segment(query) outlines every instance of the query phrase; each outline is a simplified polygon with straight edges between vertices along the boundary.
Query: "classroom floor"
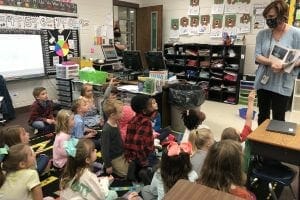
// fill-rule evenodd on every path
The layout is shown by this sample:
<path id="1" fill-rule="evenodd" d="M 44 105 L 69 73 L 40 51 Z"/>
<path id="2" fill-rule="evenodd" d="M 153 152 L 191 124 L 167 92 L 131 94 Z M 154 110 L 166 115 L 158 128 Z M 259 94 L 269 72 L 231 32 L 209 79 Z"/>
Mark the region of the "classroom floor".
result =
<path id="1" fill-rule="evenodd" d="M 238 113 L 238 109 L 247 106 L 239 105 L 232 105 L 210 101 L 205 101 L 205 103 L 201 106 L 201 110 L 206 114 L 206 119 L 204 123 L 209 126 L 214 134 L 214 137 L 217 142 L 220 138 L 222 130 L 227 127 L 230 126 L 234 127 L 241 131 L 244 123 L 243 119 L 239 117 Z M 5 125 L 11 125 L 18 124 L 24 127 L 28 132 L 32 132 L 32 130 L 27 124 L 27 120 L 29 116 L 29 112 L 23 113 L 16 113 L 16 119 L 10 121 Z M 300 112 L 296 113 L 287 112 L 286 116 L 286 120 L 298 123 L 300 123 Z M 286 187 L 283 192 L 279 200 L 288 200 L 292 199 L 291 193 L 288 187 Z M 298 179 L 296 178 L 292 185 L 293 189 L 296 194 L 298 200 Z M 257 128 L 257 115 L 253 121 L 253 129 Z M 290 166 L 293 168 L 298 171 L 298 166 Z M 257 108 L 254 109 L 257 111 Z"/>

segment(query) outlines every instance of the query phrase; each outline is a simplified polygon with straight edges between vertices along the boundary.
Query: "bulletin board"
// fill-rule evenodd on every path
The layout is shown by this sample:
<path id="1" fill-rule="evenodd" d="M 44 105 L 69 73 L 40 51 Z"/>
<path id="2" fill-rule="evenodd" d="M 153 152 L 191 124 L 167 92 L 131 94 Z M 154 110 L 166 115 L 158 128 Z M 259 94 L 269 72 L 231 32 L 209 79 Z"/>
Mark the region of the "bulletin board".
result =
<path id="1" fill-rule="evenodd" d="M 58 64 L 68 60 L 69 58 L 74 57 L 79 57 L 80 55 L 79 38 L 79 34 L 78 30 L 72 30 L 68 29 L 62 30 L 55 29 L 53 30 L 41 30 L 42 40 L 42 41 L 44 52 L 45 70 L 48 75 L 56 74 L 55 64 Z"/>
<path id="2" fill-rule="evenodd" d="M 60 15 L 55 15 L 14 11 L 0 10 L 0 34 L 6 34 L 10 36 L 9 34 L 20 34 L 21 40 L 25 45 L 26 41 L 26 36 L 34 42 L 40 41 L 41 49 L 39 57 L 42 57 L 43 69 L 43 73 L 35 73 L 30 77 L 35 77 L 45 75 L 52 75 L 56 74 L 55 64 L 61 63 L 68 60 L 71 57 L 80 57 L 79 34 L 80 23 L 78 18 Z M 13 69 L 9 66 L 19 63 L 18 68 L 23 68 L 19 65 L 23 62 L 14 62 L 14 58 L 9 60 L 12 61 L 2 68 L 2 72 L 5 74 L 13 74 Z M 26 70 L 23 70 L 24 74 L 18 74 L 15 79 L 20 79 L 29 78 L 26 73 Z M 22 57 L 22 53 L 14 55 L 16 60 Z M 21 48 L 16 41 L 15 46 L 16 49 Z M 25 56 L 21 61 L 27 61 Z M 30 35 L 34 35 L 37 37 L 30 37 Z M 4 47 L 1 52 L 5 52 Z M 14 79 L 12 75 L 9 79 Z M 14 37 L 11 37 L 14 42 Z"/>

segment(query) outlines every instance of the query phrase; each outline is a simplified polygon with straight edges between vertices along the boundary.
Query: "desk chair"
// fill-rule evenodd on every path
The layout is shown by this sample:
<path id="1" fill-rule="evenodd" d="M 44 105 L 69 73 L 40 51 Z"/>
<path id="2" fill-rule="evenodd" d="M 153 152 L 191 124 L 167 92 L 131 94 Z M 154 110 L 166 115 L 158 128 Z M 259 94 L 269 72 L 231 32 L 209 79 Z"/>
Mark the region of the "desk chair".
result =
<path id="1" fill-rule="evenodd" d="M 2 109 L 1 110 L 2 103 L 4 99 L 4 97 L 2 96 L 0 96 L 0 125 L 4 126 L 6 121 L 3 116 Z"/>
<path id="2" fill-rule="evenodd" d="M 296 174 L 296 172 L 294 171 L 289 167 L 280 163 L 278 164 L 267 164 L 265 163 L 261 165 L 253 167 L 250 173 L 251 173 L 251 177 L 254 181 L 252 181 L 251 185 L 253 185 L 255 181 L 261 180 L 268 182 L 269 190 L 272 196 L 273 200 L 277 200 L 278 199 L 273 189 L 273 187 L 272 182 L 276 182 L 283 185 L 284 186 L 289 186 L 290 189 L 294 199 L 296 199 L 295 193 L 294 192 L 291 186 L 291 184 Z"/>

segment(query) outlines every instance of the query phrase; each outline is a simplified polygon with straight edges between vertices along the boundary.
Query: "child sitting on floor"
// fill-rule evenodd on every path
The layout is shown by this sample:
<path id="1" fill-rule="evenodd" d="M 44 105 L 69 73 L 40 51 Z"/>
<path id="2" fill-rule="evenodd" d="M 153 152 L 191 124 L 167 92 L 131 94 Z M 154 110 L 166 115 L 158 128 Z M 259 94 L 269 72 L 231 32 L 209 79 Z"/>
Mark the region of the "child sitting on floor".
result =
<path id="1" fill-rule="evenodd" d="M 192 152 L 191 159 L 192 169 L 197 172 L 198 176 L 199 176 L 205 159 L 207 154 L 207 152 L 211 146 L 215 142 L 214 139 L 213 135 L 210 129 L 203 128 L 199 129 L 193 129 L 189 135 L 189 141 L 192 145 Z"/>
<path id="2" fill-rule="evenodd" d="M 35 100 L 31 106 L 30 111 L 30 116 L 28 122 L 29 125 L 36 129 L 38 129 L 39 133 L 50 133 L 54 132 L 55 128 L 55 122 L 56 124 L 53 114 L 53 103 L 52 101 L 48 99 L 48 95 L 46 89 L 43 87 L 35 87 L 33 91 L 33 95 L 35 99 Z"/>
<path id="3" fill-rule="evenodd" d="M 64 167 L 66 162 L 67 162 L 67 153 L 64 148 L 64 142 L 69 140 L 71 137 L 71 131 L 74 125 L 74 114 L 69 110 L 65 110 L 63 109 L 58 112 L 57 119 L 56 130 L 56 134 L 53 146 L 53 165 L 58 168 L 62 168 Z"/>
<path id="4" fill-rule="evenodd" d="M 192 171 L 192 166 L 190 160 L 190 155 L 192 151 L 192 147 L 190 143 L 181 143 L 179 146 L 176 142 L 172 141 L 167 147 L 163 152 L 161 160 L 160 167 L 155 173 L 152 180 L 150 185 L 144 186 L 142 190 L 142 195 L 144 200 L 150 200 L 154 199 L 161 200 L 163 199 L 165 194 L 172 188 L 179 179 L 184 179 L 188 180 L 192 182 L 196 181 L 198 177 L 197 173 L 193 169 Z"/>
<path id="5" fill-rule="evenodd" d="M 229 127 L 224 129 L 221 136 L 221 140 L 229 139 L 234 140 L 240 142 L 244 142 L 249 134 L 252 132 L 252 121 L 254 106 L 255 95 L 256 95 L 255 91 L 254 90 L 250 92 L 248 96 L 248 106 L 245 119 L 245 123 L 241 134 L 235 128 Z"/>
<path id="6" fill-rule="evenodd" d="M 114 173 L 121 177 L 126 177 L 128 170 L 128 163 L 124 156 L 124 148 L 119 129 L 118 125 L 118 121 L 122 115 L 123 103 L 118 100 L 108 100 L 104 105 L 104 110 L 105 114 L 108 118 L 107 122 L 103 126 L 101 142 L 101 148 L 102 156 L 104 161 L 104 165 L 106 168 L 106 174 L 110 174 Z"/>
<path id="7" fill-rule="evenodd" d="M 75 199 L 102 200 L 113 200 L 118 197 L 116 192 L 109 190 L 109 183 L 113 181 L 113 176 L 106 177 L 102 177 L 98 178 L 95 174 L 91 172 L 90 168 L 97 158 L 96 151 L 94 144 L 90 139 L 81 139 L 77 142 L 69 142 L 65 143 L 65 148 L 68 155 L 68 161 L 61 178 L 60 185 L 61 192 L 60 193 L 60 199 L 63 200 Z"/>
<path id="8" fill-rule="evenodd" d="M 218 190 L 223 191 L 242 198 L 248 200 L 256 200 L 255 195 L 248 191 L 244 186 L 246 180 L 246 176 L 242 170 L 242 150 L 241 145 L 237 142 L 230 140 L 222 140 L 213 144 L 208 152 L 201 171 L 199 180 L 197 182 L 204 185 Z"/>
<path id="9" fill-rule="evenodd" d="M 72 109 L 75 114 L 74 119 L 74 127 L 72 131 L 72 137 L 79 139 L 82 138 L 88 138 L 92 139 L 95 144 L 97 150 L 98 148 L 98 151 L 101 147 L 100 140 L 99 136 L 97 136 L 97 131 L 93 129 L 89 128 L 85 126 L 84 116 L 88 111 L 89 107 L 87 103 L 84 99 L 78 99 L 73 102 Z"/>
<path id="10" fill-rule="evenodd" d="M 186 128 L 183 136 L 181 142 L 187 142 L 189 137 L 190 132 L 195 129 L 205 128 L 209 129 L 209 127 L 205 125 L 202 124 L 206 117 L 205 113 L 204 113 L 198 109 L 189 109 L 182 112 L 182 117 L 184 124 Z"/>
<path id="11" fill-rule="evenodd" d="M 20 144 L 20 143 L 28 145 L 29 143 L 29 133 L 25 131 L 26 130 L 22 127 L 18 125 L 13 125 L 15 126 L 8 126 L 3 128 L 0 132 L 0 136 L 1 146 L 7 145 L 9 147 L 14 146 L 12 145 Z M 46 168 L 48 164 L 50 164 L 48 156 L 44 154 L 38 154 L 36 160 L 37 165 L 36 168 L 39 174 L 42 174 Z"/>
<path id="12" fill-rule="evenodd" d="M 7 146 L 0 148 L 0 154 L 5 156 L 1 159 L 0 172 L 0 199 L 11 200 L 17 200 L 21 199 L 32 200 L 43 200 L 43 195 L 41 185 L 37 171 L 35 169 L 36 163 L 35 154 L 29 146 L 21 143 L 9 147 L 9 151 Z"/>

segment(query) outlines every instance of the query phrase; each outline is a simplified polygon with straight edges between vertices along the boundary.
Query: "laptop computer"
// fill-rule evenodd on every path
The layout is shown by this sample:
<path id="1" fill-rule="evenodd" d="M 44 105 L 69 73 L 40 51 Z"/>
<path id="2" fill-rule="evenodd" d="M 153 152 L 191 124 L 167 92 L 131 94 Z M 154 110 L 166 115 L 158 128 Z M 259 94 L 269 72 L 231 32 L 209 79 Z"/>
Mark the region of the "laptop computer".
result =
<path id="1" fill-rule="evenodd" d="M 268 131 L 276 132 L 290 135 L 294 135 L 296 134 L 297 124 L 292 122 L 288 122 L 275 120 L 270 120 L 269 124 L 266 129 Z"/>

